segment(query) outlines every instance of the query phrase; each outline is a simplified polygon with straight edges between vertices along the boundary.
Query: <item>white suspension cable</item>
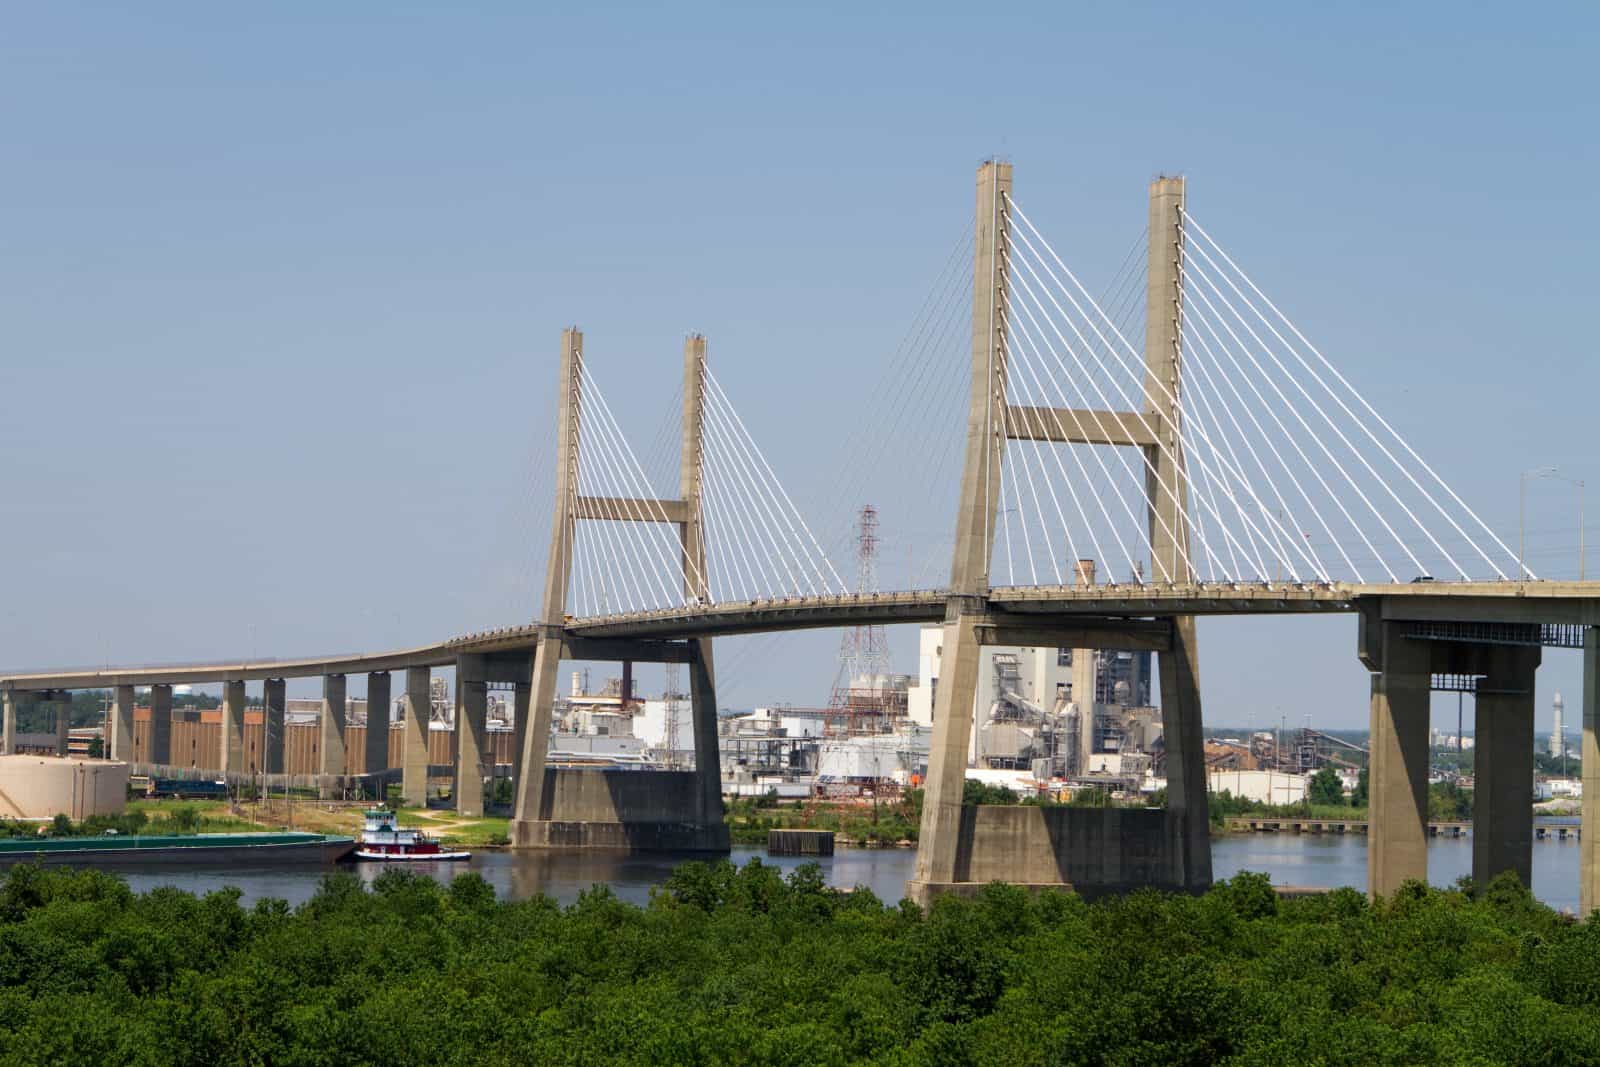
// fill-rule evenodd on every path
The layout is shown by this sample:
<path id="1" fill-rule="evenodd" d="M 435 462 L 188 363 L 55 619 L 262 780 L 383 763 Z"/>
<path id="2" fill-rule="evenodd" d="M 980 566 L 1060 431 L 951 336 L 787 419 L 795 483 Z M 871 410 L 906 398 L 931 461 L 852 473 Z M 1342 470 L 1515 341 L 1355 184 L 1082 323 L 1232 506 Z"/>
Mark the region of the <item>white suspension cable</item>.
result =
<path id="1" fill-rule="evenodd" d="M 1034 234 L 1049 253 L 1054 262 L 1060 267 L 1062 271 L 1072 282 L 1077 289 L 1092 306 L 1093 303 L 1092 298 L 1089 298 L 1087 292 L 1070 269 L 1061 259 L 1059 255 L 1051 248 L 1047 240 L 1039 232 L 1027 218 L 1020 208 L 1013 203 L 1013 207 L 1017 216 Z M 1122 363 L 1124 371 L 1127 372 L 1127 365 L 1123 357 L 1114 346 L 1111 345 L 1110 341 L 1099 328 L 1094 321 L 1085 314 L 1080 307 L 1079 313 L 1084 314 L 1089 323 L 1091 329 L 1113 355 Z M 1121 343 L 1123 348 L 1137 367 L 1140 362 L 1140 358 L 1137 353 L 1127 341 L 1125 337 L 1118 331 L 1116 325 L 1107 321 L 1106 324 Z M 1154 382 L 1161 390 L 1170 406 L 1176 409 L 1181 409 L 1181 404 L 1179 400 L 1165 384 L 1159 381 Z M 1038 255 L 1037 251 L 1033 249 L 1031 242 L 1027 240 L 1026 234 L 1022 233 L 1023 238 L 1029 249 L 1034 255 Z M 1050 268 L 1048 263 L 1045 263 L 1045 268 L 1056 281 L 1058 286 L 1062 284 L 1055 276 L 1053 269 Z M 1069 301 L 1077 307 L 1076 301 L 1066 289 L 1062 285 L 1062 290 L 1068 297 Z M 1274 522 L 1273 517 L 1269 511 L 1262 516 L 1270 525 Z M 1251 521 L 1246 513 L 1241 509 L 1240 516 L 1245 522 L 1250 523 Z M 1144 423 L 1143 415 L 1136 410 L 1134 413 Z M 1146 431 L 1153 434 L 1147 422 L 1144 422 Z M 1119 389 L 1124 397 L 1126 403 L 1126 391 Z M 1217 450 L 1213 447 L 1212 451 L 1214 456 L 1218 455 Z M 1162 484 L 1161 479 L 1157 476 L 1158 485 Z M 1168 488 L 1169 494 L 1173 492 L 1172 488 Z M 1175 496 L 1173 496 L 1175 503 L 1182 503 L 1177 501 Z M 1101 318 L 1104 319 L 1104 313 L 1101 311 Z M 1142 366 L 1138 372 L 1142 374 Z M 1168 529 L 1169 536 L 1173 535 Z M 1065 317 L 1065 311 L 1061 312 Z M 1137 408 L 1137 405 L 1129 405 Z M 1146 461 L 1148 467 L 1148 458 Z"/>
<path id="2" fill-rule="evenodd" d="M 1178 496 L 1176 480 L 1188 478 L 1181 464 L 1174 464 L 1174 484 L 1169 486 L 1161 476 L 1159 469 L 1150 459 L 1144 450 L 1140 448 L 1139 455 L 1155 482 L 1158 491 L 1151 493 L 1151 512 L 1183 557 L 1183 566 L 1189 570 L 1193 570 L 1193 562 L 1189 555 L 1184 539 L 1175 532 L 1161 514 L 1161 509 L 1155 505 L 1159 500 L 1160 491 L 1164 489 L 1173 503 L 1175 512 L 1180 522 L 1186 522 L 1188 515 L 1184 500 Z M 1028 252 L 1036 257 L 1077 313 L 1106 348 L 1114 353 L 1115 349 L 1092 317 L 1085 311 L 1071 291 L 1056 278 L 1054 271 L 1039 253 L 1025 231 L 1019 230 L 1019 234 Z M 1024 256 L 1017 261 L 1034 276 L 1058 313 L 1078 339 L 1087 355 L 1104 370 L 1104 365 L 1073 319 L 1060 304 Z M 1102 320 L 1106 318 L 1105 313 L 1095 303 L 1081 283 L 1022 213 L 1020 208 L 1010 201 L 1018 216 L 1025 224 L 1028 230 L 1032 230 L 1076 287 L 1083 298 L 1099 315 Z M 1107 370 L 1107 376 L 1116 387 L 1133 414 L 1153 440 L 1160 440 L 1140 404 L 1133 403 L 1126 391 Z M 1046 317 L 1051 323 L 1052 328 L 1079 368 L 1090 380 L 1105 407 L 1112 406 L 1105 398 L 1105 393 L 1083 365 L 1072 346 L 1060 332 L 1046 311 Z M 1168 390 L 1169 405 L 1174 409 L 1179 409 L 1178 400 Z M 1176 581 L 1162 560 L 1162 570 L 1167 571 L 1167 582 Z M 1157 562 L 1153 544 L 1151 548 L 1152 563 Z M 1045 310 L 1040 302 L 1041 311 Z M 1055 349 L 1051 345 L 1052 355 Z"/>
<path id="3" fill-rule="evenodd" d="M 1198 401 L 1187 414 L 1196 424 L 1195 429 L 1215 452 L 1214 438 L 1207 430 L 1206 416 L 1210 417 L 1212 427 L 1218 436 L 1223 436 L 1223 429 L 1199 378 L 1190 376 L 1185 395 Z M 1240 545 L 1248 564 L 1253 557 L 1257 576 L 1265 578 L 1267 570 L 1254 537 L 1249 528 L 1241 522 L 1240 527 L 1248 542 L 1248 549 Z M 1200 467 L 1203 481 L 1209 489 L 1208 497 L 1212 514 L 1220 514 L 1216 496 L 1216 483 L 1227 477 L 1224 472 L 1214 477 L 1207 464 L 1201 463 Z M 1245 572 L 1239 565 L 1234 543 L 1230 538 L 1227 545 L 1234 581 L 1241 580 Z M 1243 469 L 1231 442 L 1224 436 L 1223 441 L 1236 466 Z M 1190 350 L 1186 358 L 1186 365 L 1201 366 L 1195 351 Z M 1238 504 L 1229 487 L 1225 483 L 1223 489 L 1226 498 L 1234 502 L 1237 510 Z M 1217 519 L 1219 525 L 1225 525 L 1225 520 Z"/>
<path id="4" fill-rule="evenodd" d="M 742 479 L 749 495 L 752 513 L 757 519 L 756 536 L 774 564 L 781 567 L 788 581 L 774 583 L 769 590 L 783 589 L 786 595 L 805 595 L 808 575 L 793 545 L 788 541 L 772 497 L 719 405 L 707 404 L 708 422 L 715 426 L 725 449 L 732 458 L 736 475 Z"/>
<path id="5" fill-rule="evenodd" d="M 688 558 L 667 532 L 668 527 L 676 527 L 669 520 L 656 494 L 651 490 L 640 466 L 602 394 L 595 387 L 595 393 L 605 420 L 610 423 L 621 451 L 629 463 L 623 467 L 635 489 L 629 497 L 646 503 L 633 509 L 638 516 L 637 521 L 645 526 L 647 532 L 656 536 L 652 538 L 657 547 L 657 554 L 669 574 L 679 570 L 688 571 L 697 585 L 704 585 L 704 575 L 700 573 L 698 561 Z M 669 605 L 682 605 L 685 601 L 685 594 L 681 591 L 682 575 L 676 577 L 669 588 L 678 592 L 669 592 L 666 598 Z"/>
<path id="6" fill-rule="evenodd" d="M 1338 424 L 1311 395 L 1237 309 L 1217 284 L 1197 265 L 1195 271 L 1218 296 L 1277 367 L 1357 458 L 1372 477 L 1380 484 L 1416 527 L 1465 581 L 1467 573 L 1372 465 L 1361 451 L 1350 441 Z M 1456 521 L 1398 460 L 1366 425 L 1257 308 L 1207 252 L 1204 243 L 1196 242 L 1195 249 L 1269 331 L 1290 353 L 1390 462 L 1457 531 L 1463 533 Z M 1495 563 L 1469 538 L 1474 549 L 1492 568 Z M 1425 569 L 1406 546 L 1402 545 L 1420 569 Z"/>
<path id="7" fill-rule="evenodd" d="M 747 491 L 736 477 L 737 471 L 731 460 L 725 461 L 720 458 L 724 449 L 718 428 L 703 414 L 702 426 L 706 434 L 707 450 L 706 476 L 719 500 L 726 500 L 729 518 L 728 533 L 735 553 L 743 564 L 743 575 L 748 583 L 747 591 L 743 590 L 745 600 L 754 600 L 769 592 L 779 583 L 773 576 L 776 562 L 771 555 L 771 547 L 767 540 L 756 535 L 757 524 L 750 511 L 752 506 Z M 764 563 L 761 554 L 764 549 L 768 555 Z"/>
<path id="8" fill-rule="evenodd" d="M 1013 359 L 1028 372 L 1042 393 L 1044 392 L 1037 373 L 1026 359 L 1016 358 L 1025 350 L 1043 365 L 1031 335 L 1016 318 L 1014 312 L 1016 305 L 1007 298 L 1008 317 L 1012 322 L 1012 334 L 1023 343 L 1021 349 L 1014 345 L 1012 353 Z M 1068 476 L 1056 450 L 1052 450 L 1051 454 L 1060 470 L 1062 480 L 1079 511 L 1079 516 L 1089 533 L 1098 559 L 1110 559 L 1100 542 L 1095 524 L 1089 520 L 1087 512 L 1078 496 L 1072 478 Z M 1138 571 L 1134 556 L 1123 540 L 1117 524 L 1110 516 L 1103 502 L 1096 498 L 1107 526 L 1131 569 Z M 1090 480 L 1087 470 L 1076 448 L 1069 445 L 1067 450 L 1079 468 L 1086 486 Z M 1058 430 L 1063 438 L 1068 437 L 1058 409 L 1051 405 Z M 1079 437 L 1087 437 L 1086 432 L 1074 410 L 1068 405 L 1067 410 L 1072 413 Z M 1104 471 L 1105 462 L 1098 449 L 1092 449 L 1091 453 Z M 1032 312 L 1022 305 L 1028 319 L 1033 320 Z M 1113 482 L 1112 489 L 1120 496 L 1120 491 Z M 1127 506 L 1123 500 L 1125 511 Z"/>
<path id="9" fill-rule="evenodd" d="M 1053 332 L 1078 368 L 1079 372 L 1094 388 L 1099 401 L 1099 406 L 1088 403 L 1088 398 L 1079 393 L 1079 397 L 1093 417 L 1100 435 L 1107 440 L 1115 440 L 1105 421 L 1102 411 L 1113 407 L 1071 344 L 1049 316 L 1044 304 L 1032 287 L 1019 271 L 1016 276 L 1023 289 L 1024 293 L 1039 309 L 1045 316 Z M 1055 346 L 1045 338 L 1045 346 L 1061 369 L 1062 373 L 1061 379 L 1053 379 L 1065 405 L 1072 407 L 1061 385 L 1062 380 L 1071 381 L 1076 380 L 1061 360 Z M 1185 567 L 1193 567 L 1187 551 L 1183 544 L 1183 539 L 1177 537 L 1165 520 L 1160 515 L 1160 509 L 1152 507 L 1150 513 L 1153 514 L 1184 557 Z M 1164 561 L 1157 556 L 1153 544 L 1150 545 L 1152 564 L 1159 566 L 1166 581 L 1175 583 L 1178 579 Z M 1115 449 L 1115 453 L 1125 470 L 1130 481 L 1137 482 L 1137 477 L 1123 450 Z M 1158 484 L 1162 484 L 1157 468 L 1142 449 L 1138 449 L 1140 457 Z M 1011 261 L 1021 265 L 1023 271 L 1034 277 L 1036 282 L 1041 280 L 1033 272 L 1031 265 L 1024 258 L 1018 257 Z M 1118 487 L 1115 492 L 1137 528 L 1138 520 Z M 1141 414 L 1134 412 L 1152 438 L 1157 440 L 1157 435 Z M 1174 501 L 1181 504 L 1171 488 L 1167 486 L 1169 494 Z M 1057 304 L 1057 311 L 1065 317 L 1064 309 Z M 1076 325 L 1069 321 L 1068 326 L 1076 333 Z M 1094 454 L 1099 457 L 1101 449 L 1096 449 Z M 1047 293 L 1051 300 L 1054 304 L 1053 296 Z M 1022 235 L 1026 243 L 1026 235 Z"/>
<path id="10" fill-rule="evenodd" d="M 1009 480 L 1003 462 L 1001 468 L 1000 518 L 1003 531 L 1003 540 L 1007 570 L 1007 586 L 1016 586 L 1013 562 L 1009 516 L 1011 509 L 1005 506 L 1005 485 Z"/>
<path id="11" fill-rule="evenodd" d="M 1199 329 L 1189 335 L 1199 350 L 1218 364 L 1218 374 L 1223 380 L 1281 468 L 1285 472 L 1329 539 L 1337 545 L 1338 541 L 1314 500 L 1297 477 L 1256 415 L 1254 407 L 1244 400 L 1233 377 L 1223 374 L 1220 361 L 1206 338 L 1210 336 L 1224 353 L 1301 460 L 1370 549 L 1371 545 L 1361 529 L 1293 435 L 1204 315 L 1190 303 L 1184 310 L 1185 320 L 1194 322 Z M 1293 514 L 1266 465 L 1256 451 L 1250 437 L 1239 423 L 1233 407 L 1223 400 L 1222 407 L 1281 507 Z M 1325 582 L 1331 580 L 1325 565 L 1313 550 L 1313 566 Z M 1217 389 L 1208 367 L 1201 361 L 1195 361 L 1208 382 Z M 1360 581 L 1359 571 L 1341 547 L 1340 554 Z M 1187 279 L 1187 270 L 1180 256 L 1180 277 Z M 1232 449 L 1231 438 L 1223 437 Z"/>
<path id="12" fill-rule="evenodd" d="M 1455 492 L 1339 371 L 1298 329 L 1259 288 L 1216 241 L 1185 210 L 1184 218 L 1190 227 L 1208 242 L 1218 253 L 1336 379 L 1434 480 L 1506 554 L 1508 559 L 1515 559 L 1514 555 L 1494 532 Z M 1457 527 L 1457 529 L 1494 570 L 1499 578 L 1506 580 L 1506 574 L 1485 555 L 1475 542 Z"/>
<path id="13" fill-rule="evenodd" d="M 670 583 L 663 579 L 663 570 L 670 572 L 672 564 L 650 532 L 653 524 L 648 523 L 637 500 L 652 496 L 647 487 L 642 487 L 632 474 L 619 446 L 622 431 L 611 418 L 596 384 L 589 378 L 585 387 L 600 405 L 595 423 L 600 454 L 613 480 L 607 488 L 616 499 L 629 501 L 614 519 L 597 520 L 608 524 L 604 529 L 628 547 L 629 557 L 638 571 L 642 610 L 653 610 L 679 602 Z M 622 528 L 613 531 L 609 523 L 615 523 Z"/>
<path id="14" fill-rule="evenodd" d="M 1111 409 L 1112 405 L 1093 374 L 1079 357 L 1077 350 L 1060 330 L 1036 293 L 1019 275 L 1029 296 L 1037 305 L 1079 371 L 1094 388 L 1102 408 Z M 1095 358 L 1093 348 L 1078 328 L 1076 323 L 1044 285 L 1043 280 L 1024 256 L 1015 260 L 1045 291 L 1045 295 L 1091 358 Z M 1161 477 L 1158 466 L 1153 463 L 1144 449 L 1137 449 L 1139 457 L 1157 485 L 1158 491 L 1151 495 L 1159 501 L 1159 490 L 1165 489 L 1182 521 L 1187 519 L 1187 511 L 1183 501 L 1177 494 L 1175 485 L 1170 485 Z M 1183 557 L 1182 562 L 1186 569 L 1193 570 L 1193 565 L 1184 538 L 1179 537 L 1152 501 L 1150 513 L 1157 521 Z M 1145 414 L 1129 398 L 1126 391 L 1113 380 L 1113 384 L 1122 395 L 1125 403 L 1153 440 L 1160 440 Z M 1152 542 L 1150 546 L 1152 562 L 1160 564 L 1168 582 L 1175 582 L 1179 579 L 1156 554 Z M 1104 419 L 1099 410 L 1090 408 L 1099 430 L 1110 439 Z M 1054 345 L 1046 345 L 1062 370 L 1064 378 L 1072 379 L 1072 375 L 1061 361 Z M 1137 480 L 1123 452 L 1118 450 L 1118 455 L 1132 480 Z M 1080 315 L 1087 316 L 1068 292 L 1068 298 Z M 1180 465 L 1174 465 L 1180 468 L 1175 478 L 1183 478 Z M 1021 234 L 1026 245 L 1028 244 L 1026 234 Z M 1029 251 L 1033 251 L 1029 244 Z"/>
<path id="15" fill-rule="evenodd" d="M 667 519 L 628 444 L 619 424 L 612 415 L 603 395 L 585 368 L 584 373 L 599 408 L 598 426 L 611 452 L 613 474 L 617 479 L 618 497 L 629 502 L 622 510 L 622 524 L 638 549 L 641 568 L 648 571 L 661 598 L 651 600 L 651 607 L 681 606 L 685 601 L 680 576 L 666 580 L 663 575 L 672 575 L 687 562 L 678 546 L 672 543 L 666 533 Z"/>
<path id="16" fill-rule="evenodd" d="M 754 448 L 756 457 L 777 489 L 794 520 L 798 521 L 807 539 L 818 554 L 822 564 L 826 566 L 842 595 L 849 588 L 836 571 L 785 490 L 759 446 L 745 427 L 742 419 L 715 377 L 708 369 L 707 376 L 714 389 L 720 396 L 744 437 Z M 828 584 L 824 577 L 824 587 Z M 822 577 L 819 567 L 818 576 Z"/>
<path id="17" fill-rule="evenodd" d="M 1028 484 L 1029 494 L 1033 501 L 1035 512 L 1039 514 L 1042 536 L 1052 569 L 1057 579 L 1056 584 L 1064 584 L 1063 571 L 1056 559 L 1054 547 L 1054 538 L 1050 537 L 1043 518 L 1043 511 L 1034 482 L 1031 467 L 1028 461 L 1030 451 L 1037 453 L 1037 444 L 1031 450 L 1019 448 L 1025 442 L 1011 442 L 1006 450 L 1008 455 L 1018 455 L 1025 476 Z M 1039 585 L 1036 569 L 1033 573 L 1034 584 Z M 1071 544 L 1070 530 L 1066 530 L 1066 536 Z M 1030 567 L 1032 559 L 1032 550 L 1030 546 Z M 1065 530 L 1066 524 L 1063 515 L 1062 523 Z"/>
<path id="18" fill-rule="evenodd" d="M 1289 412 L 1318 446 L 1324 455 L 1335 467 L 1417 569 L 1425 573 L 1426 568 L 1396 531 L 1322 439 L 1313 429 L 1256 358 L 1250 348 L 1235 332 L 1225 316 L 1215 308 L 1206 292 L 1209 288 L 1227 303 L 1226 299 L 1193 259 L 1187 260 L 1187 276 L 1198 279 L 1203 283 L 1191 290 L 1219 320 L 1224 329 L 1271 387 Z M 1356 457 L 1378 483 L 1384 487 L 1412 521 L 1417 524 L 1416 518 L 1358 450 L 1354 448 L 1342 431 L 1310 397 L 1291 375 L 1290 380 L 1345 445 Z M 1234 308 L 1229 305 L 1229 310 L 1260 345 L 1260 340 Z M 1287 371 L 1269 350 L 1267 353 L 1286 375 Z"/>
<path id="19" fill-rule="evenodd" d="M 644 591 L 649 588 L 648 576 L 652 573 L 644 564 L 637 548 L 637 538 L 631 541 L 622 530 L 613 529 L 608 522 L 597 531 L 609 542 L 606 558 L 613 568 L 613 580 L 618 570 L 634 592 L 634 601 L 618 604 L 631 610 L 643 610 L 656 607 L 656 601 Z M 627 495 L 613 488 L 618 482 L 609 480 L 615 476 L 615 462 L 604 421 L 597 413 L 592 422 L 595 433 L 588 435 L 590 457 L 599 459 L 599 473 L 595 469 L 595 463 L 586 463 L 580 470 L 580 481 L 586 471 L 598 492 L 583 495 Z M 592 384 L 584 383 L 586 393 L 593 388 Z M 593 520 L 581 520 L 574 517 L 575 524 Z M 599 478 L 599 484 L 595 486 L 594 478 Z"/>
<path id="20" fill-rule="evenodd" d="M 725 549 L 730 562 L 729 570 L 737 584 L 739 600 L 752 601 L 762 587 L 755 579 L 755 567 L 749 558 L 740 515 L 740 504 L 723 484 L 724 479 L 720 472 L 722 464 L 712 462 L 711 438 L 707 434 L 703 468 L 706 502 L 717 501 L 716 513 L 719 521 L 717 537 Z"/>
<path id="21" fill-rule="evenodd" d="M 658 584 L 663 590 L 667 607 L 684 604 L 687 594 L 681 588 L 687 578 L 705 584 L 697 561 L 687 557 L 680 542 L 671 535 L 678 525 L 670 521 L 658 496 L 650 487 L 649 480 L 597 385 L 594 391 L 618 455 L 614 466 L 621 474 L 622 489 L 618 495 L 631 502 L 625 512 L 640 542 L 649 546 L 653 560 L 662 569 L 657 574 Z"/>

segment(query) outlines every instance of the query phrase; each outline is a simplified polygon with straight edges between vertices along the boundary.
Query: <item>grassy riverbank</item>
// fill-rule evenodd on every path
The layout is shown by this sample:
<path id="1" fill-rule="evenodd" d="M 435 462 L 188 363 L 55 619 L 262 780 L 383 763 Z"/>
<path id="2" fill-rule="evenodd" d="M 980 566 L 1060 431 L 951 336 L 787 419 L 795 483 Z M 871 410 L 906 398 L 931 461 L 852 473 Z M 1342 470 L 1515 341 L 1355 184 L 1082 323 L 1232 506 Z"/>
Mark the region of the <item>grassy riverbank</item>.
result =
<path id="1" fill-rule="evenodd" d="M 178 819 L 193 832 L 222 832 L 288 829 L 354 837 L 360 833 L 368 805 L 297 798 L 290 802 L 276 797 L 258 802 L 250 801 L 231 808 L 227 801 L 147 800 L 129 802 L 128 813 L 147 817 L 147 832 L 176 832 L 168 828 Z M 448 810 L 404 808 L 398 813 L 402 827 L 419 829 L 450 844 L 477 847 L 496 847 L 508 844 L 509 818 L 491 816 L 467 817 Z"/>
<path id="2" fill-rule="evenodd" d="M 545 898 L 503 904 L 476 874 L 446 886 L 395 869 L 366 889 L 350 875 L 333 876 L 300 908 L 268 900 L 245 909 L 231 890 L 198 897 L 167 888 L 137 896 L 108 874 L 17 868 L 0 885 L 0 1062 L 24 1064 L 398 1063 L 1153 1064 L 1590 1063 L 1600 1061 L 1600 924 L 1565 922 L 1507 879 L 1483 897 L 1411 886 L 1375 907 L 1353 890 L 1281 902 L 1263 876 L 1242 875 L 1199 898 L 1145 893 L 1095 903 L 992 885 L 973 901 L 943 901 L 931 914 L 825 888 L 814 865 L 788 876 L 756 863 L 681 866 L 647 908 L 633 907 L 596 888 L 564 910 Z"/>

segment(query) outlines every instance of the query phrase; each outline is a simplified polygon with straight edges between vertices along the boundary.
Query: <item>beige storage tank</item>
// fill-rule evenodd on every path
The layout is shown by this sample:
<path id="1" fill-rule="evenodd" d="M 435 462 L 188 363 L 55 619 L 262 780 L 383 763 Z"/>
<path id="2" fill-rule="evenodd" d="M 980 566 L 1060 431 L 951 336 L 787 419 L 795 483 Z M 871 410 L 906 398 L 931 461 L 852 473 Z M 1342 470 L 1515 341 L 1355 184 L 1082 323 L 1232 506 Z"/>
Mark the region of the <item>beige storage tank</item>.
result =
<path id="1" fill-rule="evenodd" d="M 94 815 L 114 814 L 124 810 L 130 768 L 126 762 L 29 755 L 0 755 L 0 817 L 43 820 L 64 813 L 76 822 Z"/>

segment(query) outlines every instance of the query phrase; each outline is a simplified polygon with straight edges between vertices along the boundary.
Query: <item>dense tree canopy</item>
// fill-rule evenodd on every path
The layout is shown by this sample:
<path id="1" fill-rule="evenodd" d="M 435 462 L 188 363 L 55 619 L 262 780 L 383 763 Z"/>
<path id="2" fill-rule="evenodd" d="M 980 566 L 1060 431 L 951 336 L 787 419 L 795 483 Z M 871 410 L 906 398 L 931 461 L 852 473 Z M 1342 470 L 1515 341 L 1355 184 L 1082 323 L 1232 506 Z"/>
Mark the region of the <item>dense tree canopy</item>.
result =
<path id="1" fill-rule="evenodd" d="M 544 898 L 501 904 L 481 877 L 465 874 L 447 886 L 401 871 L 385 873 L 368 892 L 352 876 L 334 876 L 301 908 L 267 900 L 245 909 L 231 889 L 200 897 L 168 888 L 137 895 L 108 874 L 16 868 L 0 887 L 0 1059 L 8 1063 L 93 1064 L 595 1063 L 958 1064 L 1592 1063 L 1600 1059 L 1600 923 L 1570 923 L 1538 904 L 1510 878 L 1481 898 L 1412 885 L 1375 907 L 1351 889 L 1307 900 L 1280 902 L 1262 875 L 1242 875 L 1198 898 L 1145 893 L 1088 904 L 1075 896 L 990 886 L 975 901 L 944 900 L 930 913 L 826 889 L 814 865 L 787 877 L 755 861 L 745 867 L 684 865 L 644 909 L 595 888 L 565 910 Z"/>

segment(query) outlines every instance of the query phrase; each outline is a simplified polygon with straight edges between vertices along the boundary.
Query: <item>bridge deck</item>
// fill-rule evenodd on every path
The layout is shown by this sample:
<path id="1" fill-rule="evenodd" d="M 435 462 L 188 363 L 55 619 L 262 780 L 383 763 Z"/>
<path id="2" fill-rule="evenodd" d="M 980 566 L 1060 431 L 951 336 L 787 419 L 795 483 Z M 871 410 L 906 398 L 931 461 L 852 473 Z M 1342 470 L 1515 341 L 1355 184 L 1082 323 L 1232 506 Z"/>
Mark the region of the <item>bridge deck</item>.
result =
<path id="1" fill-rule="evenodd" d="M 1508 582 L 1407 583 L 1403 584 L 1220 583 L 1014 587 L 994 588 L 987 599 L 991 608 L 1008 613 L 1047 616 L 1066 624 L 1073 615 L 1131 619 L 1183 615 L 1238 616 L 1351 612 L 1365 600 L 1380 599 L 1385 618 L 1600 625 L 1600 582 Z M 855 625 L 935 622 L 944 619 L 948 596 L 942 589 L 895 593 L 776 599 L 700 605 L 621 615 L 567 619 L 564 629 L 571 638 L 668 640 Z M 530 650 L 538 644 L 541 627 L 528 625 L 474 633 L 411 649 L 296 659 L 45 670 L 0 674 L 0 690 L 83 689 L 122 685 L 195 684 L 448 666 L 461 654 Z"/>

